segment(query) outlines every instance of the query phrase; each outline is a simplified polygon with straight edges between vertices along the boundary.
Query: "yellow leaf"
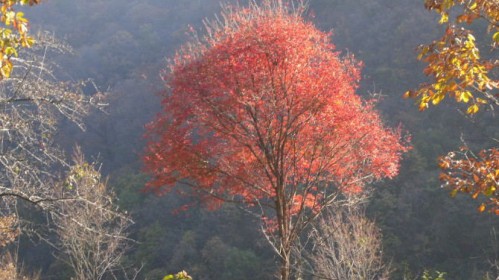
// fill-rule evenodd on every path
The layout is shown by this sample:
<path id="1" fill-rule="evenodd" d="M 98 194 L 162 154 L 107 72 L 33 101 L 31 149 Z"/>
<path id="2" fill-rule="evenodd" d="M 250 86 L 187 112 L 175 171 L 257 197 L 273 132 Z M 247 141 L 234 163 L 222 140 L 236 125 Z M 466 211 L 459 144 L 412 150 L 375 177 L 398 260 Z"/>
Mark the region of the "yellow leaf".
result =
<path id="1" fill-rule="evenodd" d="M 469 107 L 468 108 L 466 113 L 471 115 L 477 113 L 479 110 L 479 106 L 476 104 L 473 105 Z"/>
<path id="2" fill-rule="evenodd" d="M 8 56 L 16 56 L 17 58 L 17 52 L 15 48 L 11 47 L 7 47 L 5 50 L 5 54 Z"/>
<path id="3" fill-rule="evenodd" d="M 476 98 L 476 101 L 481 104 L 488 104 L 488 101 L 484 99 L 480 98 Z"/>
<path id="4" fill-rule="evenodd" d="M 1 78 L 9 78 L 12 71 L 13 67 L 12 63 L 8 60 L 3 60 L 3 64 L 1 68 L 0 69 Z"/>
<path id="5" fill-rule="evenodd" d="M 468 103 L 473 96 L 471 92 L 469 91 L 463 91 L 458 95 L 459 99 L 458 101 L 461 101 L 465 103 Z"/>
<path id="6" fill-rule="evenodd" d="M 31 37 L 27 37 L 25 38 L 21 41 L 21 45 L 24 47 L 29 47 L 33 46 L 34 42 L 35 44 L 35 39 L 34 39 Z"/>
<path id="7" fill-rule="evenodd" d="M 448 15 L 447 13 L 443 13 L 439 22 L 441 24 L 448 22 Z"/>
<path id="8" fill-rule="evenodd" d="M 450 9 L 454 4 L 454 0 L 444 0 L 443 3 L 444 10 L 445 9 Z"/>
<path id="9" fill-rule="evenodd" d="M 494 33 L 493 37 L 492 37 L 495 42 L 498 43 L 499 43 L 499 32 L 495 32 L 497 33 Z"/>
<path id="10" fill-rule="evenodd" d="M 24 13 L 22 12 L 17 12 L 16 16 L 16 20 L 22 22 L 28 22 L 28 20 L 24 17 Z"/>
<path id="11" fill-rule="evenodd" d="M 445 95 L 443 94 L 438 94 L 434 96 L 432 100 L 432 104 L 434 105 L 438 105 L 445 97 Z"/>
<path id="12" fill-rule="evenodd" d="M 493 195 L 495 191 L 496 190 L 494 186 L 492 186 L 488 187 L 488 188 L 484 190 L 484 194 L 489 197 Z"/>
<path id="13" fill-rule="evenodd" d="M 6 19 L 5 17 L 5 23 L 7 26 L 11 24 L 13 21 L 15 17 L 16 13 L 12 11 L 10 11 L 5 14 Z"/>

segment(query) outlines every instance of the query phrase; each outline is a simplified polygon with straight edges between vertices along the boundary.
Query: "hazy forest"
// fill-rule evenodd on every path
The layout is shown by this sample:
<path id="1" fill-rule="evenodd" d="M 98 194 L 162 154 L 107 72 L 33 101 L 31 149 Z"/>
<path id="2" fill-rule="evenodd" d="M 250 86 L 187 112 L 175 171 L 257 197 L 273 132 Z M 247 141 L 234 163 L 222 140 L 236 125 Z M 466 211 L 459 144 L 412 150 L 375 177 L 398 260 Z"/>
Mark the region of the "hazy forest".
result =
<path id="1" fill-rule="evenodd" d="M 269 0 L 2 0 L 0 42 L 2 57 L 0 68 L 0 279 L 165 279 L 253 279 L 373 279 L 438 280 L 499 279 L 499 161 L 497 120 L 498 88 L 499 3 L 495 0 L 322 0 L 297 1 Z"/>

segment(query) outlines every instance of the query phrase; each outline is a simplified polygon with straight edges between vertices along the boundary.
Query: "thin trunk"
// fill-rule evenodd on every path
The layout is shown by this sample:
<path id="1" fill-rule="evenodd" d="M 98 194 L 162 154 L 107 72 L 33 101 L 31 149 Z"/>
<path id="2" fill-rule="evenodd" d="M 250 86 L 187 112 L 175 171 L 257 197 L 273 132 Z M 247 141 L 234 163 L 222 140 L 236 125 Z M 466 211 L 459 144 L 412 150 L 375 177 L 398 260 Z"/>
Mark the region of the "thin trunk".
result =
<path id="1" fill-rule="evenodd" d="M 277 220 L 279 229 L 280 241 L 279 253 L 281 260 L 281 266 L 280 270 L 281 280 L 289 280 L 291 272 L 291 264 L 290 266 L 291 258 L 291 246 L 292 240 L 290 226 L 290 215 L 283 186 L 282 182 L 278 182 L 276 205 L 277 215 Z"/>
<path id="2" fill-rule="evenodd" d="M 282 259 L 281 270 L 281 280 L 289 280 L 290 278 L 290 262 L 289 258 L 284 258 Z"/>

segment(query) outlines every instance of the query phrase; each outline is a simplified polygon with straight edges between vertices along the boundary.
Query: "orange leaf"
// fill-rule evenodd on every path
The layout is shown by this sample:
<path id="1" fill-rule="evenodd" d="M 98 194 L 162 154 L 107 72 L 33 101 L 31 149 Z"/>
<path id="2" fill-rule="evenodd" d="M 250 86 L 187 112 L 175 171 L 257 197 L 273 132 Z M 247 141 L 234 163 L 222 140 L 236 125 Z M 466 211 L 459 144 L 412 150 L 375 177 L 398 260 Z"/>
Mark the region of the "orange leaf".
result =
<path id="1" fill-rule="evenodd" d="M 475 174 L 473 174 L 473 178 L 476 183 L 480 182 L 479 181 L 479 177 Z"/>
<path id="2" fill-rule="evenodd" d="M 478 208 L 479 213 L 480 212 L 484 212 L 486 208 L 485 204 L 482 203 Z"/>

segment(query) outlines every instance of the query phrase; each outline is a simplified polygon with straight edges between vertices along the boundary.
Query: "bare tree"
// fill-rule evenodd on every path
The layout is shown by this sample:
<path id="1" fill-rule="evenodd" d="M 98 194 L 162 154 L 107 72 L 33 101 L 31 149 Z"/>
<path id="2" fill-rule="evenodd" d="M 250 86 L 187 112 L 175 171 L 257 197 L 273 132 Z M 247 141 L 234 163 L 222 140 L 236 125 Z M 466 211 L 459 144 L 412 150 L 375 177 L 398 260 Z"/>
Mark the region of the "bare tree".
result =
<path id="1" fill-rule="evenodd" d="M 115 205 L 116 196 L 107 186 L 95 164 L 86 163 L 80 150 L 77 149 L 74 156 L 74 164 L 71 168 L 64 183 L 60 185 L 60 192 L 63 198 L 70 198 L 59 203 L 58 210 L 52 212 L 53 223 L 59 239 L 60 259 L 68 264 L 73 268 L 75 275 L 73 279 L 78 280 L 93 279 L 97 280 L 102 279 L 107 275 L 113 276 L 113 270 L 120 270 L 120 261 L 126 250 L 130 240 L 127 236 L 127 229 L 133 222 L 127 214 L 119 211 Z M 79 199 L 70 199 L 75 197 Z"/>
<path id="2" fill-rule="evenodd" d="M 57 175 L 62 169 L 69 167 L 62 152 L 54 143 L 54 137 L 57 131 L 57 124 L 63 118 L 73 122 L 84 130 L 83 118 L 92 107 L 99 107 L 102 95 L 87 96 L 82 91 L 83 82 L 61 82 L 57 80 L 55 73 L 56 65 L 50 62 L 47 58 L 52 52 L 68 52 L 72 49 L 59 42 L 47 33 L 40 33 L 38 37 L 38 43 L 34 49 L 21 53 L 16 62 L 14 71 L 10 78 L 0 81 L 0 204 L 3 215 L 10 215 L 15 204 L 20 199 L 45 208 L 50 208 L 50 203 L 58 199 L 53 187 L 58 179 Z"/>
<path id="3" fill-rule="evenodd" d="M 17 226 L 17 217 L 14 215 L 9 215 L 11 216 L 6 216 L 0 217 L 0 248 L 4 247 L 14 241 L 18 236 L 20 232 Z"/>
<path id="4" fill-rule="evenodd" d="M 383 262 L 381 232 L 373 222 L 366 218 L 362 210 L 357 206 L 352 208 L 346 207 L 338 207 L 330 208 L 324 212 L 310 233 L 310 239 L 313 244 L 313 248 L 309 257 L 313 270 L 314 279 L 321 279 L 340 280 L 344 279 L 359 280 L 376 280 L 387 279 L 390 271 L 390 265 Z"/>
<path id="5" fill-rule="evenodd" d="M 0 256 L 0 279 L 23 280 L 40 280 L 40 272 L 33 274 L 29 275 L 23 271 L 23 267 L 17 264 L 17 258 L 10 253 L 6 252 Z M 11 243 L 18 237 L 20 232 L 17 226 L 17 217 L 14 215 L 9 215 L 11 216 L 0 217 L 0 248 L 4 249 L 3 248 L 7 245 Z"/>
<path id="6" fill-rule="evenodd" d="M 57 77 L 57 66 L 47 58 L 55 52 L 71 52 L 71 48 L 55 39 L 50 33 L 39 33 L 36 46 L 32 49 L 21 53 L 15 64 L 15 69 L 9 79 L 0 80 L 0 245 L 4 246 L 29 229 L 30 222 L 19 218 L 18 205 L 20 201 L 27 202 L 48 214 L 61 241 L 51 244 L 65 251 L 59 255 L 64 255 L 76 274 L 76 279 L 101 279 L 104 274 L 110 274 L 119 264 L 121 257 L 125 251 L 127 240 L 125 230 L 131 223 L 130 217 L 114 209 L 114 194 L 108 190 L 95 166 L 84 162 L 81 152 L 76 153 L 74 166 L 68 163 L 63 151 L 55 143 L 58 124 L 61 120 L 72 122 L 82 129 L 85 129 L 83 118 L 94 108 L 102 109 L 104 95 L 99 93 L 90 96 L 83 93 L 85 82 L 60 82 Z M 65 174 L 69 170 L 65 179 L 61 179 L 61 174 Z M 13 260 L 11 264 L 17 264 L 18 260 Z"/>
<path id="7" fill-rule="evenodd" d="M 0 80 L 0 225 L 0 245 L 5 246 L 16 239 L 29 223 L 25 223 L 18 213 L 18 205 L 20 201 L 35 205 L 42 209 L 51 211 L 55 202 L 61 198 L 55 188 L 60 173 L 68 166 L 62 151 L 54 143 L 54 137 L 57 131 L 57 124 L 62 118 L 71 121 L 83 128 L 83 118 L 91 109 L 101 105 L 99 100 L 102 95 L 86 96 L 82 89 L 82 82 L 60 82 L 55 75 L 57 66 L 47 58 L 52 54 L 70 52 L 70 48 L 47 33 L 39 33 L 37 37 L 37 44 L 31 49 L 20 52 L 15 64 L 14 70 L 9 78 Z"/>
<path id="8" fill-rule="evenodd" d="M 0 259 L 0 279 L 19 280 L 40 280 L 40 273 L 30 274 L 22 271 L 23 269 L 18 267 L 16 262 L 16 258 L 9 254 L 4 254 Z"/>

